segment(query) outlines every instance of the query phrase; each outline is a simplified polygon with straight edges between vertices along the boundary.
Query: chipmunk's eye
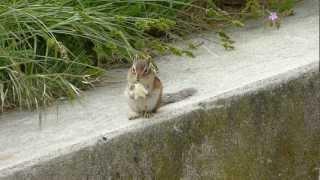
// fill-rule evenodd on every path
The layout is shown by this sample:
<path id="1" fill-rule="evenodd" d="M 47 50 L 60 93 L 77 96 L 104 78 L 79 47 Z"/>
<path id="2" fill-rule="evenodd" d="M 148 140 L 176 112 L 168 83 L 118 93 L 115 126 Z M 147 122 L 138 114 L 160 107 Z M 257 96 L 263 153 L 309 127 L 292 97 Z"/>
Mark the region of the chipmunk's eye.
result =
<path id="1" fill-rule="evenodd" d="M 145 67 L 144 70 L 145 71 L 142 73 L 147 74 L 149 73 L 149 67 Z"/>

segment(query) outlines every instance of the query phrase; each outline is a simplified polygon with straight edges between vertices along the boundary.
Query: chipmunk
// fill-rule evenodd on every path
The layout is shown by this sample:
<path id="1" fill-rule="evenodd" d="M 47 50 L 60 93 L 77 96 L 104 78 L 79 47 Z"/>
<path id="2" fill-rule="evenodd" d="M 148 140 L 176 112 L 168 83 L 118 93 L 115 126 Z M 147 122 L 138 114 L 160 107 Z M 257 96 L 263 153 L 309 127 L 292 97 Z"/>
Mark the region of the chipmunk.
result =
<path id="1" fill-rule="evenodd" d="M 146 60 L 139 60 L 135 59 L 131 67 L 128 71 L 127 79 L 128 83 L 125 92 L 126 97 L 128 98 L 128 103 L 131 110 L 129 114 L 129 120 L 135 119 L 141 117 L 150 118 L 160 107 L 170 103 L 180 101 L 196 93 L 196 90 L 193 88 L 187 88 L 172 94 L 165 94 L 163 97 L 163 86 L 161 81 L 154 71 L 151 66 L 151 62 Z M 138 86 L 140 90 L 141 84 L 143 89 L 139 93 L 137 92 Z M 140 94 L 144 92 L 144 95 L 136 96 L 136 94 Z"/>

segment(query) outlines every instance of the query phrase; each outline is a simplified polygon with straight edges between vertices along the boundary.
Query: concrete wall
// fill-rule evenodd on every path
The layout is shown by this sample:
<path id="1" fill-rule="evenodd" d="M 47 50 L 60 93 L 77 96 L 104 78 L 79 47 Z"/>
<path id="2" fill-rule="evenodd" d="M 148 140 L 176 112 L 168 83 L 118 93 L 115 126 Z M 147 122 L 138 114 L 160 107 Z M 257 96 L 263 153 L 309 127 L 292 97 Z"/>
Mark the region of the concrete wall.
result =
<path id="1" fill-rule="evenodd" d="M 13 173 L 5 179 L 31 179 L 38 180 L 51 179 L 68 180 L 91 179 L 159 179 L 170 180 L 181 179 L 185 180 L 208 179 L 257 179 L 261 180 L 278 179 L 297 179 L 312 180 L 316 179 L 319 173 L 316 168 L 320 168 L 320 77 L 318 72 L 310 72 L 295 79 L 255 91 L 248 92 L 240 96 L 234 96 L 209 103 L 200 103 L 198 109 L 193 112 L 162 123 L 155 124 L 151 127 L 126 133 L 111 139 L 102 138 L 95 145 L 29 168 Z"/>

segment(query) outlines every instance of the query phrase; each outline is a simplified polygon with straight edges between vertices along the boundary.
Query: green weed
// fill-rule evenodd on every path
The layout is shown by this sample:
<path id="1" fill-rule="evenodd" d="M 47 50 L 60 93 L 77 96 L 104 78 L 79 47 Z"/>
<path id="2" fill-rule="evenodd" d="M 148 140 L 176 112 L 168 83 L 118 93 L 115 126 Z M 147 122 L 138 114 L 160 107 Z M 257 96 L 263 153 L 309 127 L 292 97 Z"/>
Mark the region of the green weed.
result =
<path id="1" fill-rule="evenodd" d="M 170 41 L 178 39 L 190 33 L 205 30 L 215 30 L 226 48 L 232 49 L 233 41 L 222 31 L 222 27 L 216 24 L 234 25 L 243 26 L 240 21 L 220 7 L 218 1 L 208 0 L 135 0 L 128 1 L 122 0 L 34 0 L 2 0 L 0 7 L 0 94 L 2 110 L 17 107 L 30 109 L 48 104 L 58 97 L 74 98 L 84 89 L 90 86 L 105 70 L 100 67 L 109 67 L 114 64 L 128 63 L 134 55 L 151 56 L 163 53 L 172 53 L 178 55 L 194 56 L 191 51 L 175 47 L 169 44 Z M 249 0 L 243 7 L 244 13 L 259 12 L 260 6 L 257 0 Z M 270 7 L 283 11 L 291 7 L 291 0 L 286 3 L 277 4 L 278 1 L 270 1 Z"/>

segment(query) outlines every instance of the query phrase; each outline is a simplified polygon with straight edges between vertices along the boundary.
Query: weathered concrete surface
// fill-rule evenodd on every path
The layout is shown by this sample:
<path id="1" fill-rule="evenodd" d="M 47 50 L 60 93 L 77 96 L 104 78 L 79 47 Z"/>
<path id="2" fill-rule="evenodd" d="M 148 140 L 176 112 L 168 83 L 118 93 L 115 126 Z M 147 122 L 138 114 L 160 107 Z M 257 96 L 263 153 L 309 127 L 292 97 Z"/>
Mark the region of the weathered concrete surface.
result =
<path id="1" fill-rule="evenodd" d="M 162 179 L 166 180 L 177 179 L 191 180 L 202 179 L 235 179 L 240 180 L 257 179 L 261 180 L 292 179 L 315 180 L 318 175 L 316 168 L 320 166 L 320 125 L 319 121 L 320 115 L 320 74 L 310 72 L 299 78 L 280 85 L 266 87 L 265 89 L 238 96 L 232 96 L 212 102 L 202 103 L 193 111 L 167 121 L 149 126 L 141 130 L 131 131 L 109 140 L 100 139 L 94 146 L 84 148 L 78 152 L 65 155 L 54 159 L 48 162 L 43 162 L 34 167 L 25 169 L 7 179 L 17 179 L 28 178 L 37 180 L 54 179 L 76 180 L 81 179 Z"/>
<path id="2" fill-rule="evenodd" d="M 125 70 L 115 70 L 112 74 L 115 78 L 111 77 L 108 86 L 84 93 L 83 98 L 73 104 L 63 104 L 47 109 L 42 115 L 41 129 L 39 128 L 38 113 L 24 112 L 3 114 L 0 118 L 0 179 L 78 179 L 85 178 L 98 179 L 97 173 L 103 179 L 110 175 L 116 179 L 130 177 L 150 179 L 155 176 L 159 179 L 177 179 L 181 178 L 194 179 L 201 175 L 212 175 L 218 179 L 288 179 L 299 179 L 303 176 L 310 180 L 316 173 L 315 167 L 319 167 L 319 80 L 319 74 L 311 73 L 319 70 L 319 29 L 318 0 L 306 0 L 296 11 L 296 15 L 285 19 L 280 30 L 269 29 L 255 23 L 243 30 L 232 33 L 233 38 L 237 41 L 237 50 L 228 53 L 209 39 L 213 36 L 209 33 L 194 39 L 205 42 L 205 46 L 200 48 L 195 59 L 180 58 L 169 56 L 159 60 L 160 75 L 165 84 L 165 91 L 172 92 L 191 86 L 198 89 L 198 93 L 192 98 L 165 107 L 151 120 L 128 121 L 126 117 L 127 108 L 123 95 Z"/>

